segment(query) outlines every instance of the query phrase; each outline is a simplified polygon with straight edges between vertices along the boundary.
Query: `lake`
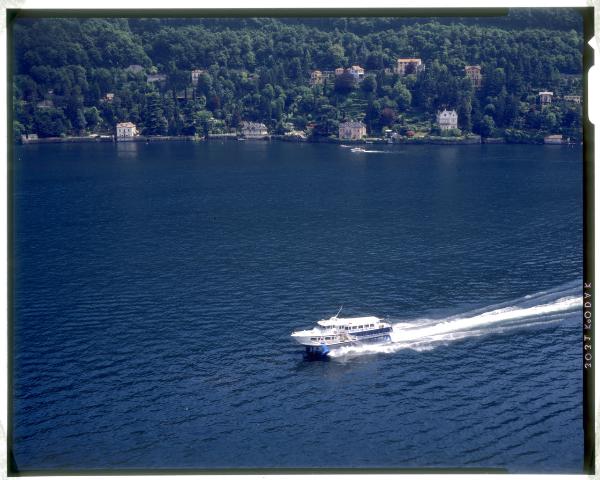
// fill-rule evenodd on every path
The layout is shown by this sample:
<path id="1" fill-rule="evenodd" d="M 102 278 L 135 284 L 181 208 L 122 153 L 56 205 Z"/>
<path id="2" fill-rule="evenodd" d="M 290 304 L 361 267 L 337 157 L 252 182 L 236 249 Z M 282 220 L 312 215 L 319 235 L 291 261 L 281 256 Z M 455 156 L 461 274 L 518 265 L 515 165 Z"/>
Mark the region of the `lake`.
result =
<path id="1" fill-rule="evenodd" d="M 582 250 L 582 152 L 580 147 L 515 145 L 435 146 L 365 146 L 374 153 L 353 153 L 339 145 L 212 141 L 155 143 L 27 145 L 15 148 L 13 204 L 14 272 L 13 454 L 18 469 L 58 469 L 276 467 L 502 468 L 512 472 L 580 473 L 583 459 L 581 326 Z M 307 362 L 288 334 L 335 314 L 343 304 L 342 315 L 377 315 L 395 324 L 394 344 L 338 351 L 329 361 Z"/>

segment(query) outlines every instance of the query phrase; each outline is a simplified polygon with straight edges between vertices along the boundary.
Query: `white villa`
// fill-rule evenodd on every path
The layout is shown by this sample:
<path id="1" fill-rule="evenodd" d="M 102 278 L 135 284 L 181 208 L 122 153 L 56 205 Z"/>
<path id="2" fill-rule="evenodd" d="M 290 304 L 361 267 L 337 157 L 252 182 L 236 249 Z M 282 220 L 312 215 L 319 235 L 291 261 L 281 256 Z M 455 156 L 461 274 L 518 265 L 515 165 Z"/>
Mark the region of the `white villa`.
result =
<path id="1" fill-rule="evenodd" d="M 458 128 L 458 116 L 455 110 L 449 111 L 445 109 L 441 112 L 438 112 L 436 115 L 437 124 L 441 130 L 447 130 L 454 129 Z"/>
<path id="2" fill-rule="evenodd" d="M 131 140 L 139 134 L 137 130 L 136 125 L 130 122 L 123 122 L 116 125 L 117 136 L 116 137 L 117 141 L 127 141 Z"/>
<path id="3" fill-rule="evenodd" d="M 197 85 L 200 75 L 202 75 L 205 71 L 201 69 L 195 69 L 191 71 L 191 77 L 192 83 L 195 87 Z"/>
<path id="4" fill-rule="evenodd" d="M 545 104 L 549 104 L 553 101 L 552 100 L 554 93 L 550 91 L 540 91 L 539 94 L 540 102 L 543 106 Z"/>
<path id="5" fill-rule="evenodd" d="M 339 128 L 339 139 L 346 140 L 357 140 L 362 138 L 366 136 L 366 127 L 364 123 L 360 122 L 352 121 L 340 123 Z"/>
<path id="6" fill-rule="evenodd" d="M 347 72 L 351 74 L 356 82 L 360 82 L 363 80 L 365 71 L 363 68 L 358 65 L 354 65 L 348 69 L 347 68 Z"/>
<path id="7" fill-rule="evenodd" d="M 243 137 L 253 139 L 260 139 L 268 137 L 269 133 L 265 124 L 261 123 L 244 121 L 241 126 L 241 132 Z"/>
<path id="8" fill-rule="evenodd" d="M 364 79 L 365 69 L 358 65 L 354 65 L 348 68 L 339 67 L 335 69 L 334 74 L 336 77 L 341 75 L 345 73 L 349 73 L 353 78 L 356 83 L 360 82 Z M 319 72 L 320 75 L 323 76 L 327 73 L 324 72 Z"/>

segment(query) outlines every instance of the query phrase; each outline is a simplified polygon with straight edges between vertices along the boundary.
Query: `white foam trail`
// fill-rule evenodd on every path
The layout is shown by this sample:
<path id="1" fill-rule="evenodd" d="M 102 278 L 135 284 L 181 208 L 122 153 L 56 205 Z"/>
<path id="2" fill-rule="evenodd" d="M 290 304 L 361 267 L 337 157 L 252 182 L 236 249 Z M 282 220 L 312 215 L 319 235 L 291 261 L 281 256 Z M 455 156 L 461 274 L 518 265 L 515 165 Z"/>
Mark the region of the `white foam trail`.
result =
<path id="1" fill-rule="evenodd" d="M 360 150 L 352 153 L 390 153 L 392 152 L 381 150 Z"/>
<path id="2" fill-rule="evenodd" d="M 346 347 L 331 352 L 331 357 L 373 353 L 390 353 L 402 349 L 409 348 L 420 351 L 433 349 L 436 345 L 469 337 L 477 336 L 530 326 L 541 323 L 546 324 L 552 322 L 559 321 L 561 314 L 581 308 L 583 303 L 581 296 L 569 295 L 557 299 L 547 303 L 529 306 L 504 306 L 487 311 L 479 310 L 466 315 L 449 317 L 445 319 L 418 319 L 412 322 L 402 322 L 393 324 L 392 342 L 384 345 L 366 345 Z M 547 299 L 546 292 L 527 296 L 519 303 L 530 303 L 532 298 Z"/>

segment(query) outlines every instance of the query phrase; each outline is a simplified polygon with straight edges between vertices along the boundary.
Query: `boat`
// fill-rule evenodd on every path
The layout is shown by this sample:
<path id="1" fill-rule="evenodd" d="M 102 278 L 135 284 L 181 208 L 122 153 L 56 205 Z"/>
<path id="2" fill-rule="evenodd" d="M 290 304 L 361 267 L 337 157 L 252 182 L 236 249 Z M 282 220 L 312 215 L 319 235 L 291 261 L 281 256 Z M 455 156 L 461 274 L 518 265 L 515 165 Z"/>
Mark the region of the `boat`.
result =
<path id="1" fill-rule="evenodd" d="M 361 152 L 365 152 L 367 151 L 363 148 L 359 147 L 355 147 L 351 149 L 351 152 L 356 152 L 354 153 Z"/>
<path id="2" fill-rule="evenodd" d="M 341 144 L 340 147 L 345 148 L 350 148 L 350 147 L 349 145 Z"/>
<path id="3" fill-rule="evenodd" d="M 391 342 L 392 325 L 374 316 L 339 318 L 340 310 L 336 315 L 327 319 L 319 320 L 316 327 L 309 330 L 294 331 L 291 336 L 294 340 L 305 347 L 304 356 L 310 359 L 315 358 L 326 358 L 331 351 L 342 347 L 376 343 L 382 344 Z"/>

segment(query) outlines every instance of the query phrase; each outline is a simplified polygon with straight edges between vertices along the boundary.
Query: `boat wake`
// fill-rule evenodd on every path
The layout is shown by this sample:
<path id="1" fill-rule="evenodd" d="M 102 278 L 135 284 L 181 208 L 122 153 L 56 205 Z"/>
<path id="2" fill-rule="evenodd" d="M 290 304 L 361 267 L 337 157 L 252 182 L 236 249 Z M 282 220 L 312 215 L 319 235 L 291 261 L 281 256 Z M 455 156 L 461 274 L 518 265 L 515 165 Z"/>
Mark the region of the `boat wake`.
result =
<path id="1" fill-rule="evenodd" d="M 407 348 L 419 351 L 430 350 L 440 345 L 465 338 L 503 332 L 514 329 L 561 321 L 570 313 L 576 312 L 582 308 L 581 284 L 578 280 L 554 289 L 526 296 L 515 301 L 507 302 L 443 318 L 420 318 L 406 322 L 393 323 L 392 319 L 388 319 L 393 325 L 392 342 L 381 345 L 367 345 L 343 347 L 331 352 L 330 356 L 335 358 L 376 353 L 390 353 Z"/>
<path id="2" fill-rule="evenodd" d="M 385 154 L 394 153 L 389 151 L 383 150 L 369 150 L 361 148 L 354 148 L 350 151 L 353 153 L 372 153 Z"/>

